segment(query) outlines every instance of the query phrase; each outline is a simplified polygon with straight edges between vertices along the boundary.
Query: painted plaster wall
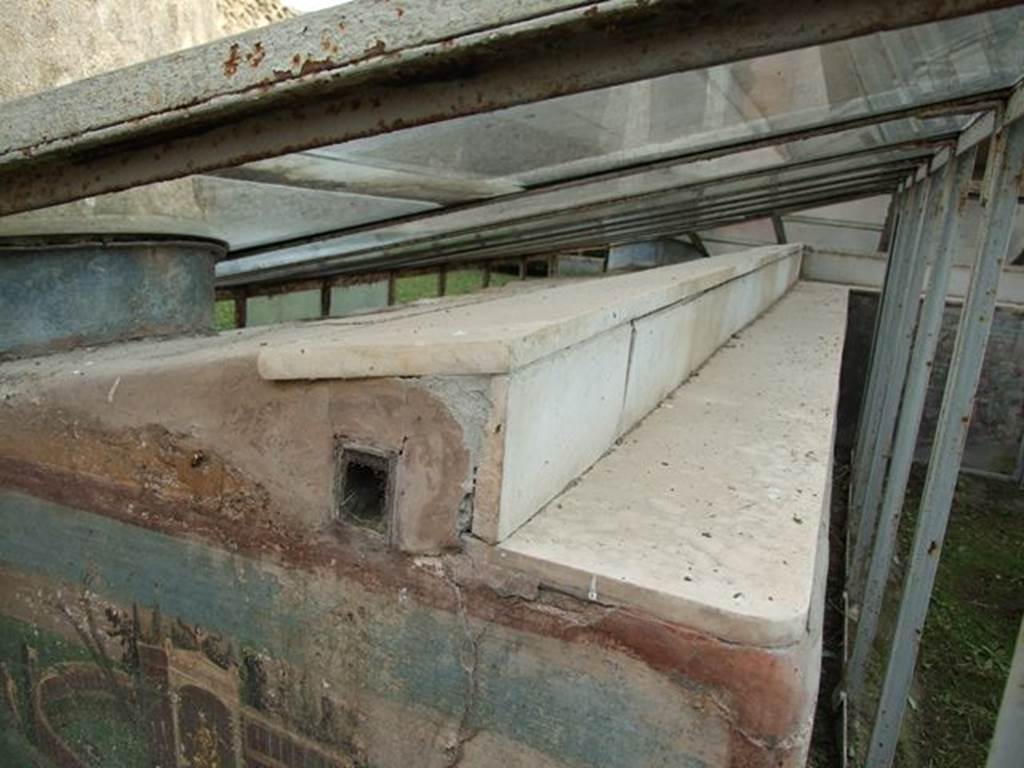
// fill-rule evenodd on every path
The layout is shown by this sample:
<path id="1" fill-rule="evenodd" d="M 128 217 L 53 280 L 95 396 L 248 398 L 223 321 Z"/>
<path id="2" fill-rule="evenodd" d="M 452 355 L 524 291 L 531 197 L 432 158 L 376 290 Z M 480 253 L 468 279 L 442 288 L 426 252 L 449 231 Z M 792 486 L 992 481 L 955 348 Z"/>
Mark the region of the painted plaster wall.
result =
<path id="1" fill-rule="evenodd" d="M 75 641 L 74 623 L 93 617 L 132 616 L 149 636 L 158 620 L 176 647 L 200 649 L 234 676 L 258 667 L 260 713 L 282 729 L 311 739 L 346 766 L 548 766 L 799 766 L 802 761 L 804 718 L 813 699 L 812 675 L 793 674 L 820 638 L 813 633 L 795 647 L 769 650 L 726 643 L 628 611 L 543 592 L 527 579 L 476 564 L 464 556 L 410 558 L 342 537 L 313 537 L 284 527 L 265 532 L 262 542 L 247 540 L 236 524 L 216 525 L 225 538 L 215 542 L 211 531 L 168 516 L 141 494 L 135 504 L 114 504 L 23 474 L 15 477 L 3 461 L 0 497 L 0 661 L 17 670 L 18 640 L 39 645 L 48 635 L 61 637 L 74 657 L 88 656 Z"/>
<path id="2" fill-rule="evenodd" d="M 374 579 L 391 583 L 371 587 L 324 564 L 319 573 L 281 568 L 17 493 L 0 494 L 0 555 L 4 569 L 4 614 L 68 636 L 72 630 L 53 614 L 52 600 L 80 610 L 85 583 L 99 598 L 92 608 L 101 616 L 108 602 L 123 609 L 135 602 L 145 614 L 157 605 L 164 618 L 200 628 L 204 637 L 231 642 L 240 654 L 257 654 L 277 699 L 266 702 L 266 714 L 297 729 L 316 727 L 325 709 L 334 711 L 335 731 L 322 734 L 327 748 L 365 766 L 444 766 L 462 749 L 462 765 L 490 766 L 497 760 L 513 766 L 598 765 L 724 765 L 729 752 L 729 725 L 707 694 L 678 685 L 643 662 L 590 641 L 570 642 L 483 618 L 487 603 L 445 577 L 442 564 L 394 564 L 398 573 L 377 572 Z"/>
<path id="3" fill-rule="evenodd" d="M 169 360 L 158 353 L 148 366 L 139 363 L 136 349 L 93 351 L 70 352 L 57 371 L 25 361 L 22 370 L 38 371 L 42 377 L 0 376 L 6 408 L 0 409 L 0 456 L 23 464 L 43 463 L 51 472 L 105 479 L 103 494 L 125 487 L 142 487 L 153 503 L 182 514 L 201 511 L 200 526 L 216 520 L 250 528 L 253 535 L 282 524 L 307 533 L 330 527 L 334 519 L 335 443 L 369 446 L 395 456 L 400 491 L 394 499 L 394 520 L 401 533 L 396 545 L 406 551 L 435 553 L 458 546 L 458 515 L 477 461 L 468 447 L 477 443 L 463 431 L 483 428 L 446 403 L 447 394 L 469 400 L 469 388 L 483 404 L 476 418 L 486 420 L 489 397 L 486 382 L 470 380 L 463 387 L 447 391 L 424 383 L 394 379 L 281 384 L 260 380 L 253 359 L 258 340 L 205 339 L 211 354 Z M 194 338 L 173 342 L 183 349 L 203 345 Z M 230 344 L 241 344 L 247 354 L 232 354 Z"/>

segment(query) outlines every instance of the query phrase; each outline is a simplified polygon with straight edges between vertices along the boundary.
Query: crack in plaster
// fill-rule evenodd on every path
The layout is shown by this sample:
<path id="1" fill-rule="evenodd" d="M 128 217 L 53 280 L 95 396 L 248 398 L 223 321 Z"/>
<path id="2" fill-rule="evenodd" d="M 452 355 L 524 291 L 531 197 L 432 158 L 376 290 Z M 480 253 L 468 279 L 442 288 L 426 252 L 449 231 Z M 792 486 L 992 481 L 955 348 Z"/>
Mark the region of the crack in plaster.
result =
<path id="1" fill-rule="evenodd" d="M 455 742 L 444 749 L 449 756 L 444 768 L 456 768 L 463 761 L 465 745 L 474 739 L 480 732 L 479 728 L 470 726 L 474 718 L 479 698 L 479 681 L 480 645 L 487 631 L 486 623 L 474 636 L 471 626 L 466 603 L 466 597 L 462 587 L 457 580 L 448 562 L 443 562 L 442 567 L 445 578 L 453 590 L 456 600 L 457 615 L 465 637 L 459 661 L 466 677 L 463 710 L 454 736 Z"/>

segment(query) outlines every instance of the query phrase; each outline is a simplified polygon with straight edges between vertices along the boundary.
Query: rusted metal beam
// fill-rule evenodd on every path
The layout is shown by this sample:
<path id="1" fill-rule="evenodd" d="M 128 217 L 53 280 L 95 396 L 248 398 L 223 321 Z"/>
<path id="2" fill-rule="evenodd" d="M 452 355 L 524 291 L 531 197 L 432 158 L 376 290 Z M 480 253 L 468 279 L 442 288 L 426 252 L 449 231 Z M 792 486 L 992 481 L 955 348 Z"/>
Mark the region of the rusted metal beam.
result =
<path id="1" fill-rule="evenodd" d="M 26 210 L 356 138 L 681 71 L 1015 5 L 1014 0 L 906 0 L 900 4 L 868 0 L 853 7 L 845 0 L 743 0 L 728 4 L 675 0 L 594 0 L 588 4 L 572 0 L 489 0 L 461 5 L 432 0 L 362 1 L 301 17 L 0 106 L 0 215 Z"/>
<path id="2" fill-rule="evenodd" d="M 989 150 L 982 202 L 982 217 L 977 236 L 977 253 L 965 302 L 962 309 L 920 500 L 913 542 L 875 719 L 864 765 L 868 768 L 888 768 L 893 763 L 942 549 L 985 353 L 993 321 L 997 292 L 1011 237 L 1024 173 L 1024 124 L 1002 122 Z"/>

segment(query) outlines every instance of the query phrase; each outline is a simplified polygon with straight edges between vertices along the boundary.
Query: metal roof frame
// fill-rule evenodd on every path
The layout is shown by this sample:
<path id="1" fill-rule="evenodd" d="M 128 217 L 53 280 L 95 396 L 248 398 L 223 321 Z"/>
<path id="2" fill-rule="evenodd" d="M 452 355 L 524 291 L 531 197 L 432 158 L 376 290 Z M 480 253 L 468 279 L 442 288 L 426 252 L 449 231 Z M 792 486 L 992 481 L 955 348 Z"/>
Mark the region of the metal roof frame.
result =
<path id="1" fill-rule="evenodd" d="M 357 263 L 367 256 L 376 262 L 376 256 L 395 259 L 422 250 L 431 250 L 439 255 L 454 255 L 448 248 L 464 248 L 468 239 L 473 247 L 482 250 L 492 238 L 517 238 L 520 245 L 536 236 L 547 237 L 581 228 L 594 228 L 594 222 L 606 217 L 626 217 L 634 209 L 645 216 L 665 210 L 694 209 L 695 204 L 705 206 L 724 198 L 734 203 L 750 196 L 762 196 L 784 186 L 778 180 L 796 176 L 790 184 L 818 180 L 822 196 L 831 197 L 832 187 L 849 175 L 877 170 L 896 170 L 902 178 L 930 160 L 934 151 L 950 144 L 956 137 L 947 135 L 924 141 L 903 142 L 745 171 L 628 196 L 594 201 L 559 209 L 539 191 L 520 194 L 516 199 L 526 204 L 522 215 L 515 215 L 515 203 L 502 199 L 502 220 L 488 222 L 477 217 L 475 212 L 489 208 L 487 203 L 437 211 L 341 231 L 338 235 L 366 232 L 400 223 L 412 224 L 450 220 L 464 222 L 444 233 L 414 237 L 393 244 L 369 246 L 341 255 L 338 245 L 332 250 L 327 235 L 298 239 L 298 245 L 317 243 L 324 253 L 294 265 L 246 265 L 244 280 L 249 282 L 302 275 L 322 274 L 346 263 Z M 276 254 L 280 250 L 274 247 L 245 250 L 237 256 Z M 859 159 L 862 163 L 839 174 L 828 166 Z M 907 153 L 889 164 L 878 164 L 879 154 Z M 220 286 L 239 283 L 225 263 L 229 270 L 219 280 Z M 762 185 L 743 194 L 743 187 L 763 180 Z"/>
<path id="2" fill-rule="evenodd" d="M 0 106 L 0 122 L 7 129 L 0 150 L 0 216 L 383 132 L 710 65 L 1015 5 L 1011 0 L 907 0 L 899 4 L 870 0 L 853 7 L 844 0 L 743 0 L 730 4 L 675 0 L 595 0 L 589 4 L 564 0 L 489 0 L 456 6 L 439 0 L 422 0 L 413 3 L 359 2 L 294 19 Z"/>

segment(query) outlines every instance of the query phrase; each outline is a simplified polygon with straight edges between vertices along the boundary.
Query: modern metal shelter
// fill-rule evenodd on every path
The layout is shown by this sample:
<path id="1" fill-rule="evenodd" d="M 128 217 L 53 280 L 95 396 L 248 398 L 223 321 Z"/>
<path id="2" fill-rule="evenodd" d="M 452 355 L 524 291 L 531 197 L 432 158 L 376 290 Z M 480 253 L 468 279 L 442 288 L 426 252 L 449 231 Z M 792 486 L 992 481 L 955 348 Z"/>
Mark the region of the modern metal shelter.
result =
<path id="1" fill-rule="evenodd" d="M 849 594 L 859 618 L 844 690 L 847 698 L 865 697 L 864 676 L 875 634 L 965 202 L 979 187 L 983 211 L 971 281 L 944 396 L 901 612 L 864 766 L 891 765 L 933 581 L 1018 202 L 1024 162 L 1024 6 L 999 0 L 949 0 L 698 3 L 679 0 L 571 2 L 556 0 L 454 4 L 430 0 L 351 3 L 0 106 L 0 233 L 54 232 L 82 225 L 60 204 L 187 176 L 201 192 L 202 216 L 173 222 L 173 234 L 214 235 L 230 247 L 216 271 L 218 287 L 240 289 L 391 269 L 483 262 L 662 237 L 686 237 L 719 226 L 883 194 L 893 194 L 894 230 L 853 466 Z M 128 218 L 117 227 L 144 226 Z"/>

